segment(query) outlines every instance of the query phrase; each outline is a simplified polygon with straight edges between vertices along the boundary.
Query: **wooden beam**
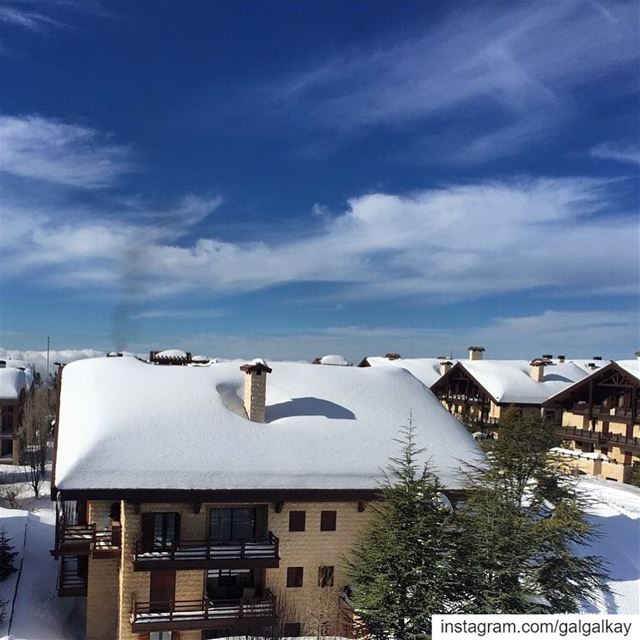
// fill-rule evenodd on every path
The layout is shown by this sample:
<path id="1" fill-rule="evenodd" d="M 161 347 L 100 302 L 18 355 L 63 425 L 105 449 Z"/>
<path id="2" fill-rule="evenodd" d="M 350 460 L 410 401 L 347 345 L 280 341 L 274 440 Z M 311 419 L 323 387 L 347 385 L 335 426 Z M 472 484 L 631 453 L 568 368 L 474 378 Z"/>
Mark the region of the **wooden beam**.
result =
<path id="1" fill-rule="evenodd" d="M 360 501 L 358 502 L 358 506 L 357 508 L 359 513 L 361 513 L 365 511 L 367 504 L 367 502 L 365 501 Z"/>
<path id="2" fill-rule="evenodd" d="M 201 502 L 197 501 L 193 503 L 193 513 L 197 515 L 198 514 L 200 513 L 201 509 Z"/>
<path id="3" fill-rule="evenodd" d="M 284 501 L 278 501 L 280 502 L 276 502 L 274 507 L 276 513 L 281 513 L 283 509 L 284 505 Z"/>

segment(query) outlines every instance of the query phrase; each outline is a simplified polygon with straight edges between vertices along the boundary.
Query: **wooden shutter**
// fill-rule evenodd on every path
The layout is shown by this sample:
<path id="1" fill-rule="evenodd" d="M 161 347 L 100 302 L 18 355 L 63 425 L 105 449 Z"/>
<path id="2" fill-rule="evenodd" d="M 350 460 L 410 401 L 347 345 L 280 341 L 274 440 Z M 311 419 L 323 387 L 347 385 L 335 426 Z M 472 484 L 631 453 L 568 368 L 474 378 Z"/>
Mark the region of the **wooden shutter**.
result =
<path id="1" fill-rule="evenodd" d="M 141 516 L 141 540 L 144 550 L 148 551 L 152 550 L 153 546 L 154 524 L 154 513 L 143 513 Z"/>

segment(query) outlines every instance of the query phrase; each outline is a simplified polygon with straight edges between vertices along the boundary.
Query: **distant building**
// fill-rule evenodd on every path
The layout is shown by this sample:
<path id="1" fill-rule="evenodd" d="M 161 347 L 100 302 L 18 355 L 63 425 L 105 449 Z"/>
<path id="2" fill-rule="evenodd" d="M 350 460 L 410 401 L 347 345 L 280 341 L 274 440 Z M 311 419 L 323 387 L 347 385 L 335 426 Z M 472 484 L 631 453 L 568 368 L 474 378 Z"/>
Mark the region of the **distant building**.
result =
<path id="1" fill-rule="evenodd" d="M 25 365 L 9 360 L 0 360 L 0 464 L 20 464 L 19 430 L 25 401 L 33 381 L 33 369 Z"/>
<path id="2" fill-rule="evenodd" d="M 344 559 L 371 519 L 382 470 L 397 453 L 398 430 L 412 412 L 418 443 L 453 500 L 462 486 L 461 463 L 476 461 L 479 451 L 470 435 L 413 376 L 400 368 L 376 367 L 370 369 L 276 362 L 270 366 L 262 360 L 195 365 L 174 351 L 171 365 L 150 363 L 130 356 L 74 361 L 62 371 L 52 490 L 58 509 L 54 555 L 60 559 L 59 594 L 87 598 L 87 640 L 176 640 L 196 640 L 233 635 L 260 634 L 278 622 L 286 635 L 316 635 L 312 623 L 315 609 L 330 597 L 337 609 L 328 634 L 350 635 L 353 613 L 350 609 Z"/>
<path id="3" fill-rule="evenodd" d="M 553 396 L 544 403 L 545 411 L 557 415 L 562 414 L 562 425 L 558 432 L 565 442 L 559 451 L 572 460 L 573 464 L 579 471 L 612 480 L 626 482 L 630 480 L 634 464 L 640 464 L 640 359 L 632 360 L 610 361 L 596 368 L 592 374 Z"/>

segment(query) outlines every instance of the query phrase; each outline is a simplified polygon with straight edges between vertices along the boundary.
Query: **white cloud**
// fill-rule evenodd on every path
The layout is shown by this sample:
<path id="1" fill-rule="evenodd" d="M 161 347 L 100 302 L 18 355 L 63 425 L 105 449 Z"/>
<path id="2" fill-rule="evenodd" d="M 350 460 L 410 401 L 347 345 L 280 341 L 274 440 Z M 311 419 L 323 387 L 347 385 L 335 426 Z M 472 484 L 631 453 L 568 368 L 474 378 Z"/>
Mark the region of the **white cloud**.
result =
<path id="1" fill-rule="evenodd" d="M 0 171 L 23 178 L 35 179 L 66 186 L 85 188 L 101 188 L 112 184 L 119 176 L 133 169 L 127 146 L 108 143 L 108 139 L 92 128 L 66 124 L 38 116 L 0 116 Z"/>
<path id="2" fill-rule="evenodd" d="M 625 145 L 621 143 L 603 142 L 590 150 L 590 155 L 597 158 L 632 164 L 640 165 L 640 147 L 637 143 Z"/>
<path id="3" fill-rule="evenodd" d="M 213 236 L 188 239 L 189 224 L 158 223 L 151 212 L 138 216 L 135 220 L 46 210 L 30 211 L 8 201 L 4 217 L 11 231 L 9 238 L 0 238 L 5 277 L 36 270 L 47 284 L 111 291 L 123 290 L 142 300 L 199 291 L 235 294 L 291 283 L 320 282 L 333 284 L 333 298 L 347 299 L 416 298 L 430 303 L 545 288 L 557 295 L 634 294 L 637 290 L 638 257 L 636 217 L 616 214 L 611 205 L 616 184 L 600 180 L 566 178 L 474 183 L 431 189 L 405 195 L 374 193 L 351 199 L 345 212 L 327 218 L 320 228 L 294 240 L 230 242 Z M 188 200 L 187 212 L 212 210 L 218 199 L 193 200 Z M 191 220 L 191 212 L 176 218 Z"/>
<path id="4" fill-rule="evenodd" d="M 131 320 L 164 319 L 205 319 L 218 318 L 225 315 L 224 310 L 201 310 L 179 309 L 175 310 L 171 309 L 162 308 L 158 309 L 151 309 L 136 313 L 131 316 Z"/>
<path id="5" fill-rule="evenodd" d="M 586 2 L 537 2 L 482 5 L 475 9 L 451 11 L 448 16 L 411 38 L 405 32 L 368 46 L 344 48 L 271 85 L 264 93 L 270 97 L 273 114 L 291 114 L 294 105 L 304 116 L 304 124 L 345 133 L 381 126 L 403 131 L 413 123 L 437 119 L 437 132 L 430 135 L 431 144 L 438 144 L 437 158 L 468 164 L 506 154 L 535 141 L 564 122 L 577 111 L 575 92 L 585 86 L 626 70 L 619 83 L 620 93 L 635 90 L 635 65 L 638 43 L 636 6 L 631 2 L 610 3 L 605 21 L 601 8 Z M 607 93 L 593 98 L 607 100 Z"/>
<path id="6" fill-rule="evenodd" d="M 53 349 L 49 351 L 49 369 L 52 374 L 56 368 L 55 362 L 59 362 L 65 364 L 75 360 L 104 356 L 106 352 L 84 347 L 83 349 L 65 349 L 61 350 Z M 46 370 L 47 356 L 47 350 L 17 350 L 4 348 L 0 347 L 0 359 L 5 359 L 22 360 L 34 364 L 37 370 L 43 374 Z"/>

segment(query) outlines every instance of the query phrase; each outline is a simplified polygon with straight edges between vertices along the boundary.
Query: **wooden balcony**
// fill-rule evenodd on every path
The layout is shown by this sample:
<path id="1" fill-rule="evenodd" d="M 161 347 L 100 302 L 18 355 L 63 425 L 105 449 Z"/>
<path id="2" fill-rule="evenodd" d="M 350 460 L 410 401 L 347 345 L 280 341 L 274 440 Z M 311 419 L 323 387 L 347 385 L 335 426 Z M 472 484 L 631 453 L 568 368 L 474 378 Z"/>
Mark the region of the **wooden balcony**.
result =
<path id="1" fill-rule="evenodd" d="M 628 424 L 632 422 L 633 413 L 632 409 L 616 407 L 615 408 L 601 405 L 592 405 L 590 410 L 589 404 L 585 403 L 577 403 L 570 409 L 571 413 L 578 415 L 590 416 L 598 420 Z"/>
<path id="2" fill-rule="evenodd" d="M 58 573 L 57 590 L 58 596 L 64 597 L 87 596 L 87 583 L 86 576 L 81 575 L 79 568 L 80 562 L 77 556 L 61 556 Z"/>
<path id="3" fill-rule="evenodd" d="M 623 449 L 634 451 L 640 451 L 640 438 L 636 437 L 626 437 L 625 435 L 613 433 L 606 433 L 572 427 L 559 427 L 556 434 L 563 439 L 569 439 L 590 442 L 604 447 L 616 446 Z"/>
<path id="4" fill-rule="evenodd" d="M 114 557 L 119 555 L 121 544 L 121 528 L 120 523 L 114 522 L 110 528 L 102 529 L 97 529 L 95 524 L 82 525 L 78 524 L 71 525 L 59 523 L 56 528 L 55 549 L 51 552 L 55 557 L 67 555 L 91 555 L 95 557 Z"/>
<path id="5" fill-rule="evenodd" d="M 161 602 L 136 602 L 134 597 L 132 603 L 131 623 L 133 633 L 148 633 L 154 631 L 187 630 L 201 630 L 221 628 L 231 628 L 256 631 L 275 623 L 277 619 L 275 601 L 271 593 L 267 591 L 267 596 L 259 598 L 247 598 L 228 600 L 213 600 L 205 597 L 199 600 L 192 600 Z"/>
<path id="6" fill-rule="evenodd" d="M 270 532 L 266 538 L 246 541 L 224 541 L 206 540 L 194 541 L 182 540 L 177 543 L 169 543 L 163 547 L 150 549 L 140 541 L 134 541 L 134 570 L 171 569 L 260 568 L 279 568 L 279 539 Z"/>

